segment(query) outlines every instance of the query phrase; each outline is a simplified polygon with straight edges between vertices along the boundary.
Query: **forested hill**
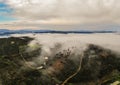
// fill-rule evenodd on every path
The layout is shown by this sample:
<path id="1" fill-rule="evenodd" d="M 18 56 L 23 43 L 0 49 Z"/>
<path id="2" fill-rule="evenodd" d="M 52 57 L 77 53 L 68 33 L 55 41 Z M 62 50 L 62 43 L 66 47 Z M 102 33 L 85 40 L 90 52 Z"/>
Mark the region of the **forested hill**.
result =
<path id="1" fill-rule="evenodd" d="M 70 56 L 74 57 L 70 50 L 65 50 L 62 52 L 56 53 L 53 59 L 48 59 L 44 65 L 40 65 L 44 67 L 40 67 L 42 68 L 34 67 L 30 66 L 27 62 L 31 61 L 39 55 L 40 55 L 40 51 L 42 50 L 40 47 L 36 50 L 30 52 L 26 51 L 28 52 L 25 51 L 28 46 L 29 41 L 33 40 L 31 39 L 33 38 L 24 37 L 20 37 L 16 38 L 14 37 L 11 37 L 7 38 L 1 38 L 0 41 L 0 85 L 99 85 L 109 85 L 117 81 L 118 83 L 120 80 L 120 56 L 112 51 L 99 46 L 93 44 L 89 44 L 87 49 L 84 51 L 83 55 L 78 55 L 83 57 L 82 60 L 78 59 L 78 60 L 71 59 L 69 58 Z M 72 75 L 75 74 L 75 73 L 77 74 L 70 79 L 64 84 L 62 83 Z M 78 73 L 76 73 L 77 71 L 78 69 Z"/>

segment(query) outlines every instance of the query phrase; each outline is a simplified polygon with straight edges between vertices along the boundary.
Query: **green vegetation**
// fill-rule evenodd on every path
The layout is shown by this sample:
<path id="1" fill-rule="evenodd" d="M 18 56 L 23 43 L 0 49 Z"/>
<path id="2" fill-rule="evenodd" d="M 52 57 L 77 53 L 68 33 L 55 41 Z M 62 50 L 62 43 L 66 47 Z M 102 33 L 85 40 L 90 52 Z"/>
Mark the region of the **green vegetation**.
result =
<path id="1" fill-rule="evenodd" d="M 78 69 L 78 65 L 73 61 L 69 59 L 68 60 L 69 54 L 67 54 L 67 56 L 63 54 L 56 54 L 56 58 L 52 59 L 54 60 L 50 60 L 47 63 L 48 66 L 46 67 L 48 70 L 49 66 L 50 66 L 56 69 L 53 73 L 46 75 L 45 76 L 46 69 L 40 70 L 28 68 L 24 65 L 24 59 L 27 61 L 29 61 L 34 57 L 38 56 L 40 53 L 41 48 L 40 50 L 37 46 L 32 46 L 33 48 L 37 48 L 36 50 L 29 52 L 27 52 L 25 51 L 28 46 L 27 45 L 32 39 L 27 37 L 19 38 L 12 37 L 10 38 L 1 38 L 0 41 L 0 85 L 53 85 L 57 84 L 61 85 L 62 82 L 67 78 L 74 73 L 75 73 L 76 69 Z M 91 80 L 97 80 L 96 76 L 100 79 L 99 81 L 100 85 L 110 85 L 110 84 L 115 82 L 116 81 L 120 81 L 120 71 L 119 73 L 120 68 L 119 67 L 120 59 L 115 59 L 115 55 L 111 52 L 108 50 L 107 51 L 102 48 L 90 45 L 92 46 L 87 50 L 86 50 L 84 55 L 85 57 L 83 60 L 82 64 L 82 68 L 78 74 L 67 82 L 66 85 L 98 85 L 95 83 L 91 83 Z M 88 60 L 88 56 L 91 56 L 90 60 L 89 58 Z M 23 57 L 20 56 L 22 55 Z M 61 56 L 63 57 L 58 57 Z"/>

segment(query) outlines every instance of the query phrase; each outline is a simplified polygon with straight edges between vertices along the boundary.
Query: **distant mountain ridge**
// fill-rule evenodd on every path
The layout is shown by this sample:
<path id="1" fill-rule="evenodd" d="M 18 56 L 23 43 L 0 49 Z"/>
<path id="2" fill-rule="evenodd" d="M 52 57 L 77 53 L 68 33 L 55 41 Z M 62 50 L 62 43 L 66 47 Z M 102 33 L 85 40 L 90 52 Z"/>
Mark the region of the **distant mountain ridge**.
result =
<path id="1" fill-rule="evenodd" d="M 68 31 L 54 30 L 12 30 L 4 29 L 0 29 L 0 35 L 5 35 L 16 34 L 20 34 L 33 33 L 53 33 L 66 34 L 70 33 L 81 34 L 81 33 L 84 34 L 99 33 L 114 33 L 117 31 L 91 31 L 87 30 L 89 31 L 79 30 Z"/>

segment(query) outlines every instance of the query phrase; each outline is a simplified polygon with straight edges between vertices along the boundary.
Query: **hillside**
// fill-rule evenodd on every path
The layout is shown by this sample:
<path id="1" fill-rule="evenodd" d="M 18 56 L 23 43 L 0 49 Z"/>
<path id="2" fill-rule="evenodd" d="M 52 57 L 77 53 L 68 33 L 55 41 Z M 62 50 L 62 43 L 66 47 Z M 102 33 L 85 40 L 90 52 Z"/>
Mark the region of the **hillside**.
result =
<path id="1" fill-rule="evenodd" d="M 120 81 L 120 55 L 119 55 L 112 51 L 108 49 L 103 48 L 103 47 L 92 44 L 89 44 L 87 48 L 84 52 L 83 55 L 79 55 L 77 56 L 82 56 L 75 59 L 76 60 L 70 58 L 71 56 L 74 57 L 74 54 L 71 53 L 71 49 L 70 51 L 69 48 L 61 52 L 56 53 L 52 59 L 47 59 L 45 64 L 40 66 L 42 66 L 43 67 L 33 66 L 27 62 L 31 61 L 39 55 L 40 55 L 42 49 L 39 47 L 34 46 L 33 48 L 35 47 L 38 49 L 28 52 L 30 51 L 26 51 L 27 46 L 28 48 L 28 43 L 34 39 L 27 37 L 17 37 L 19 38 L 13 37 L 9 37 L 11 38 L 1 38 L 0 41 L 0 85 L 109 85 L 114 82 L 116 81 Z M 71 78 L 64 84 L 62 84 L 65 80 L 75 73 L 77 74 L 75 75 Z M 78 71 L 78 72 L 75 71 L 79 70 Z"/>

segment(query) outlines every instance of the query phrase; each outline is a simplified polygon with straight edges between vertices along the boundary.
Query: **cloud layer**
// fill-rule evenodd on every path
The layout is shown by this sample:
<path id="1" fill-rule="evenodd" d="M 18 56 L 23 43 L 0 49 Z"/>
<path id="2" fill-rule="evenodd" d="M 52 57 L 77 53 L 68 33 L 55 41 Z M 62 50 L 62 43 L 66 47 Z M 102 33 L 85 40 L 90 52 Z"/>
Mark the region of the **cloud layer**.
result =
<path id="1" fill-rule="evenodd" d="M 64 52 L 69 49 L 70 50 L 72 54 L 74 54 L 74 59 L 79 57 L 77 56 L 80 55 L 85 51 L 89 44 L 92 44 L 100 46 L 106 49 L 110 49 L 110 50 L 119 54 L 120 54 L 120 43 L 119 45 L 120 39 L 120 35 L 118 34 L 106 34 L 102 33 L 100 34 L 84 34 L 86 35 L 82 34 L 66 34 L 68 35 L 64 34 L 37 34 L 35 35 L 31 34 L 27 34 L 23 35 L 25 34 L 20 35 L 22 34 L 13 35 L 11 36 L 19 37 L 24 36 L 28 36 L 34 38 L 34 40 L 29 43 L 28 46 L 27 51 L 31 51 L 36 49 L 41 48 L 40 55 L 36 58 L 34 63 L 39 64 L 43 64 L 41 63 L 45 62 L 45 57 L 48 57 L 49 59 L 53 58 L 56 54 L 60 52 Z M 73 55 L 71 56 L 69 56 L 69 58 L 73 58 Z"/>
<path id="2" fill-rule="evenodd" d="M 120 0 L 94 0 L 96 1 L 90 0 L 6 0 L 6 3 L 12 7 L 15 11 L 15 15 L 18 17 L 26 19 L 39 20 L 47 21 L 44 23 L 60 23 L 64 24 L 68 23 L 72 24 L 79 23 L 87 23 L 96 22 L 94 23 L 101 22 L 115 22 L 119 23 L 120 17 L 119 18 L 120 12 L 119 13 L 120 5 Z"/>
<path id="3" fill-rule="evenodd" d="M 105 23 L 120 24 L 120 10 L 119 12 L 120 6 L 120 0 L 4 0 L 4 2 L 10 6 L 14 11 L 14 12 L 13 16 L 17 18 L 23 22 L 22 20 L 27 21 L 31 21 L 36 22 L 41 24 L 50 25 L 75 25 L 88 24 Z"/>

